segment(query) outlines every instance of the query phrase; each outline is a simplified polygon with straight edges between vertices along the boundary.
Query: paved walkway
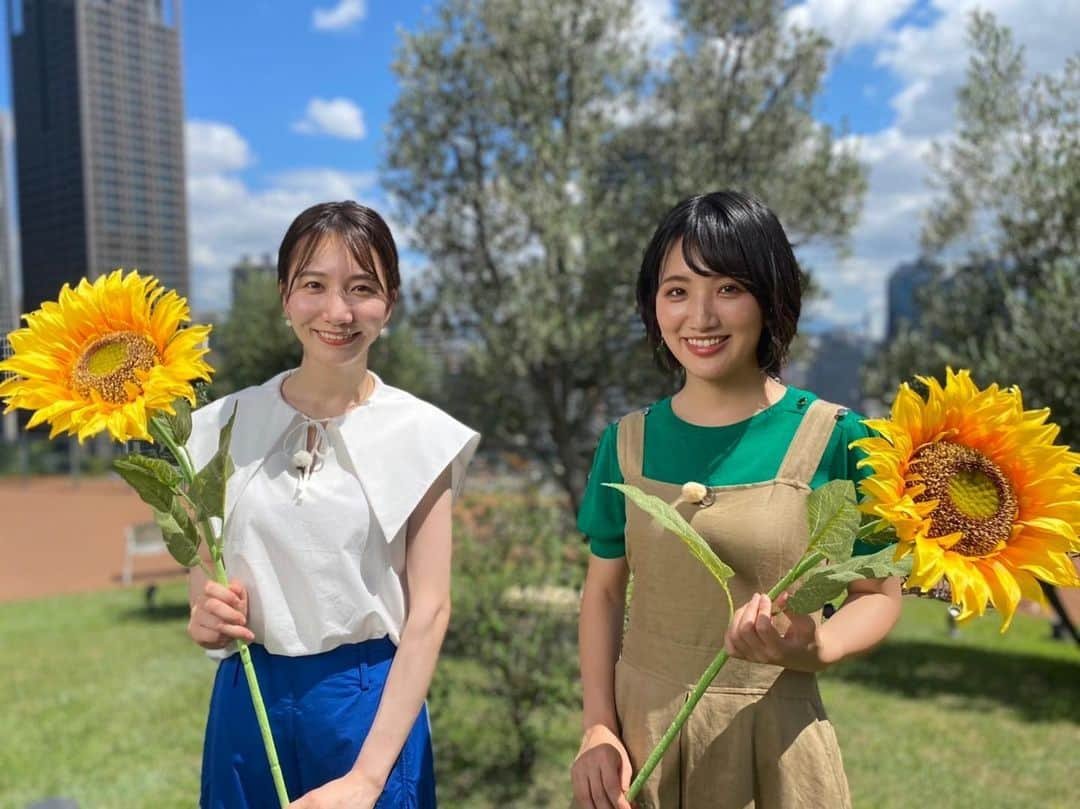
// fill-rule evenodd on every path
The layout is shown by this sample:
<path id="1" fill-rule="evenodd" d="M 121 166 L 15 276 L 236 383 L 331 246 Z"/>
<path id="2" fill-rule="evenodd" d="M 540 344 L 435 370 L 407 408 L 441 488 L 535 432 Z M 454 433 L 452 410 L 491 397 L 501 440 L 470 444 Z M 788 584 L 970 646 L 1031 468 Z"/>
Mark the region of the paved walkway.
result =
<path id="1" fill-rule="evenodd" d="M 33 477 L 24 482 L 18 478 L 0 478 L 0 601 L 10 601 L 66 593 L 94 591 L 120 587 L 125 554 L 124 530 L 127 525 L 152 519 L 150 509 L 119 479 L 83 478 L 76 482 L 67 477 Z M 133 584 L 140 585 L 184 572 L 167 553 L 135 557 Z"/>

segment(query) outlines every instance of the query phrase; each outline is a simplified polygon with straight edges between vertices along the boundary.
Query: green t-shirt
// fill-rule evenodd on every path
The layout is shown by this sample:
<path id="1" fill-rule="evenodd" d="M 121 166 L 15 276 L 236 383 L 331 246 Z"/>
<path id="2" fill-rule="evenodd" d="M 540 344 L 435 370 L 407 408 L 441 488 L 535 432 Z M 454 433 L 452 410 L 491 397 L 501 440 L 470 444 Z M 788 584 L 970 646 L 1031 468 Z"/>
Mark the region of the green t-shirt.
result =
<path id="1" fill-rule="evenodd" d="M 674 414 L 669 397 L 650 406 L 645 417 L 643 474 L 646 478 L 680 485 L 691 480 L 715 487 L 760 482 L 774 479 L 787 450 L 811 402 L 819 397 L 810 392 L 789 386 L 780 401 L 742 422 L 718 427 L 705 427 L 687 423 Z M 617 421 L 606 428 L 597 448 L 578 516 L 578 529 L 589 538 L 592 553 L 605 559 L 625 556 L 625 504 L 624 495 L 602 483 L 623 483 L 617 455 Z M 833 479 L 859 480 L 872 474 L 871 468 L 857 469 L 857 462 L 865 455 L 861 450 L 848 448 L 851 441 L 871 435 L 858 414 L 848 411 L 837 423 L 810 484 L 813 489 Z M 859 541 L 855 554 L 873 553 L 877 548 Z"/>

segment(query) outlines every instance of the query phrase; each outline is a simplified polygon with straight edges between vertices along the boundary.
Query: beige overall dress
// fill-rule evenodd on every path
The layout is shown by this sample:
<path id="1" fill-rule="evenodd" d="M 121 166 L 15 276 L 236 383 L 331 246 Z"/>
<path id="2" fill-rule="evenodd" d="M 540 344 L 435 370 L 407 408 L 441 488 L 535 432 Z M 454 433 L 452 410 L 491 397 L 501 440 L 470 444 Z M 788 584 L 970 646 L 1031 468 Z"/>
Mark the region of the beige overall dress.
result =
<path id="1" fill-rule="evenodd" d="M 835 734 L 825 714 L 814 675 L 731 658 L 722 669 L 634 803 L 640 809 L 849 809 L 850 799 Z M 626 554 L 633 578 L 628 624 L 615 674 L 616 709 L 634 772 L 638 770 L 722 645 L 730 614 L 721 587 L 678 538 L 660 528 L 643 511 L 627 503 Z M 806 494 L 841 410 L 836 406 L 816 399 L 809 407 L 773 481 L 712 488 L 702 504 L 680 504 L 680 512 L 736 572 L 729 582 L 736 609 L 757 592 L 767 592 L 799 559 L 807 546 Z M 672 503 L 680 496 L 681 486 L 642 477 L 644 412 L 636 412 L 623 418 L 618 427 L 618 457 L 624 481 Z"/>

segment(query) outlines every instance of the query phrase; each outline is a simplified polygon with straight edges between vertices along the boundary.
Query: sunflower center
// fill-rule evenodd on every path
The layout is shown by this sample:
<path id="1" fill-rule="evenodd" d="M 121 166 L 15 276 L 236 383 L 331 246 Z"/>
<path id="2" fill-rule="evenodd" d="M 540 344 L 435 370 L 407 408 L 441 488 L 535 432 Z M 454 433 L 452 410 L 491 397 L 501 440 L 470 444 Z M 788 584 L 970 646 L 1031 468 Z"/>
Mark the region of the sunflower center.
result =
<path id="1" fill-rule="evenodd" d="M 977 450 L 956 443 L 941 441 L 922 447 L 914 456 L 909 465 L 910 471 L 921 476 L 921 482 L 926 487 L 923 493 L 915 497 L 915 501 L 938 500 L 938 505 L 930 516 L 931 526 L 927 537 L 940 537 L 959 532 L 964 536 L 950 549 L 965 556 L 984 556 L 994 551 L 1000 543 L 1008 540 L 1018 511 L 1017 497 L 1006 475 L 994 462 Z"/>
<path id="2" fill-rule="evenodd" d="M 119 403 L 129 401 L 125 383 L 137 383 L 137 370 L 149 370 L 161 360 L 155 344 L 145 335 L 129 332 L 116 332 L 96 340 L 86 347 L 72 373 L 72 385 L 81 396 L 89 398 L 91 390 L 95 390 L 106 402 Z"/>
<path id="3" fill-rule="evenodd" d="M 961 513 L 974 520 L 986 520 L 992 518 L 998 511 L 1000 500 L 995 482 L 981 469 L 959 470 L 948 482 L 948 490 L 951 501 Z"/>

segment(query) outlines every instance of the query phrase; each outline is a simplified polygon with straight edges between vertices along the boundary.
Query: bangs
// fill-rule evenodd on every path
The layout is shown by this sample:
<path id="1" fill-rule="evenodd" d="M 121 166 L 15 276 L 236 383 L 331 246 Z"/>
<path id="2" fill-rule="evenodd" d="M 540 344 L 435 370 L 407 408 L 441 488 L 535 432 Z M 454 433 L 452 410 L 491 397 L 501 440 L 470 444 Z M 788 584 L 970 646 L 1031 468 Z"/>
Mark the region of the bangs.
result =
<path id="1" fill-rule="evenodd" d="M 352 229 L 338 229 L 329 224 L 314 229 L 307 235 L 301 238 L 297 248 L 287 292 L 289 294 L 296 279 L 306 268 L 323 245 L 332 240 L 337 240 L 344 246 L 362 272 L 373 280 L 383 294 L 387 293 L 385 286 L 377 271 L 377 266 L 374 259 L 374 251 L 361 234 Z"/>
<path id="2" fill-rule="evenodd" d="M 756 290 L 758 286 L 748 265 L 737 234 L 729 221 L 711 211 L 699 211 L 698 215 L 689 217 L 681 237 L 681 252 L 686 263 L 697 275 L 712 276 L 720 275 L 732 278 L 745 286 L 751 291 Z"/>

